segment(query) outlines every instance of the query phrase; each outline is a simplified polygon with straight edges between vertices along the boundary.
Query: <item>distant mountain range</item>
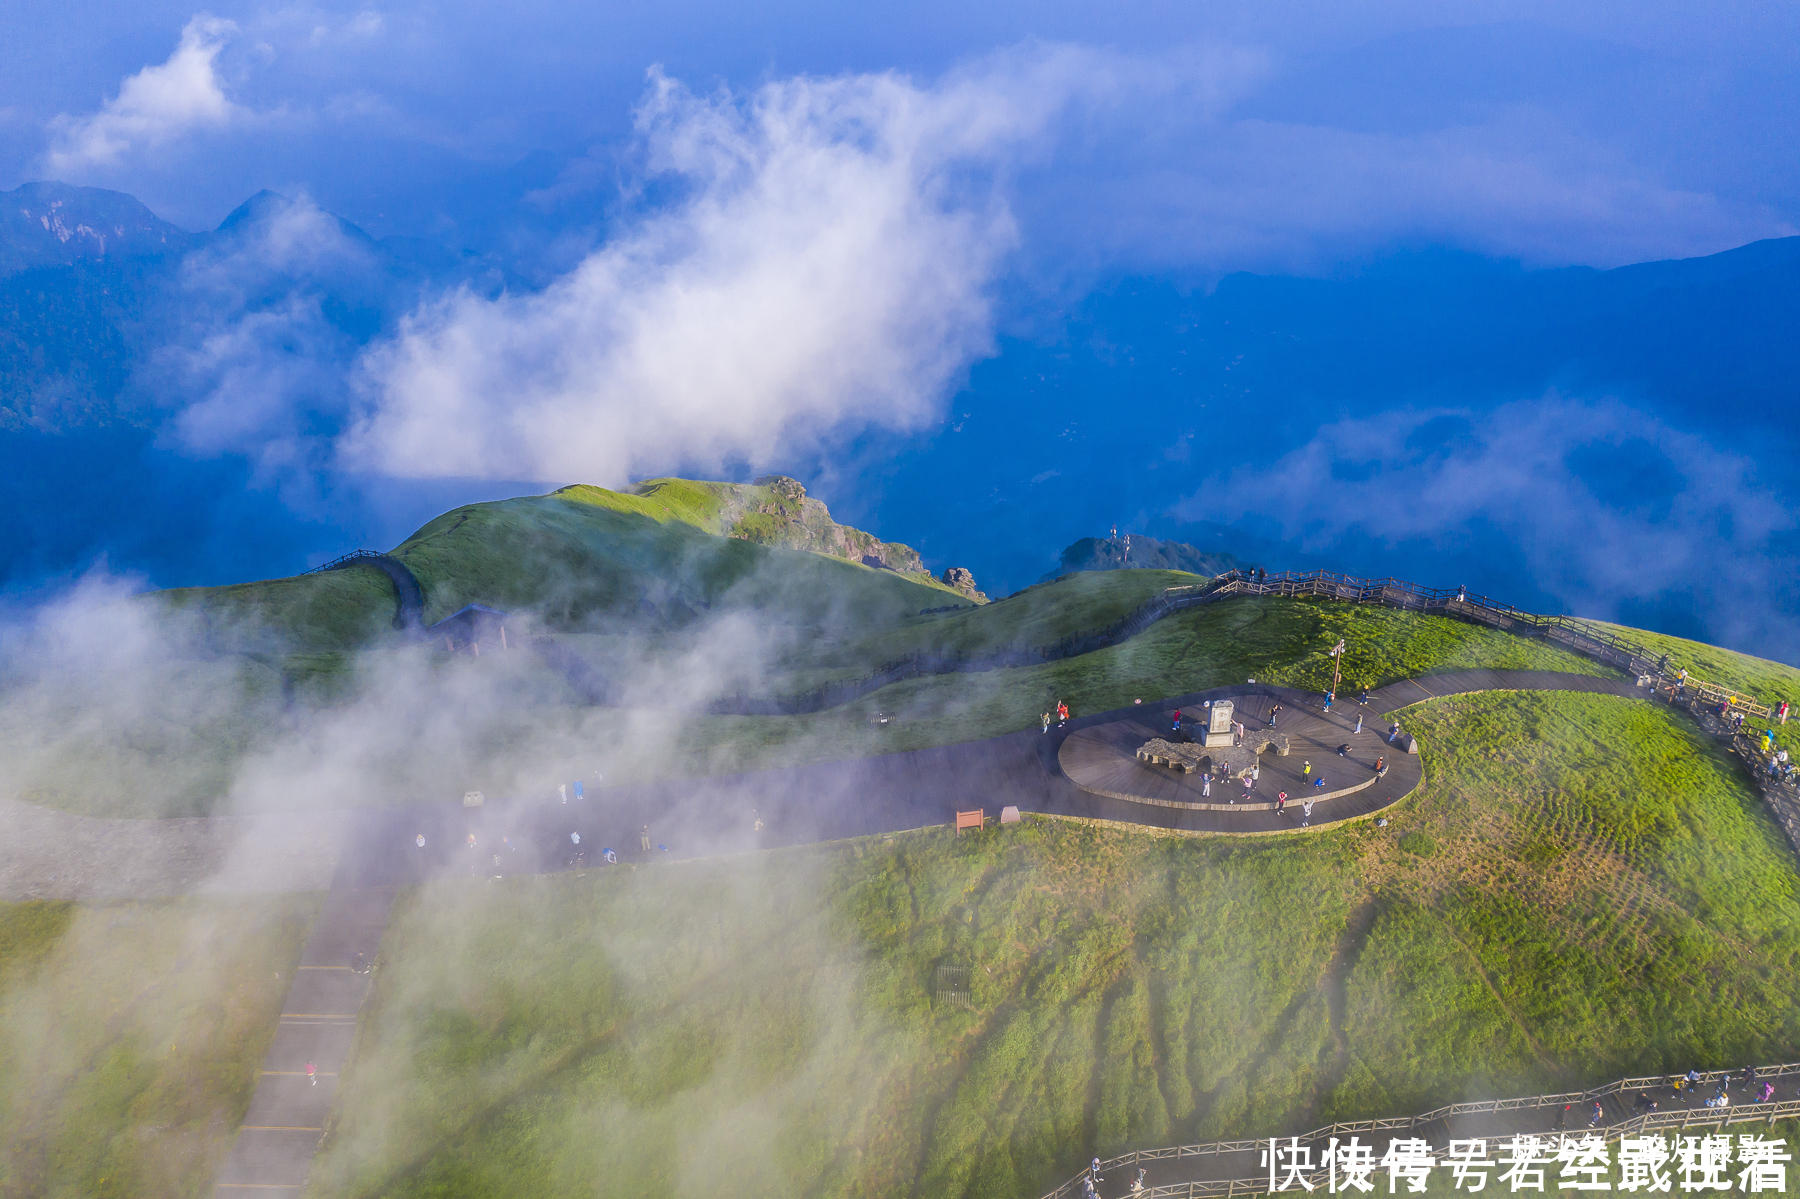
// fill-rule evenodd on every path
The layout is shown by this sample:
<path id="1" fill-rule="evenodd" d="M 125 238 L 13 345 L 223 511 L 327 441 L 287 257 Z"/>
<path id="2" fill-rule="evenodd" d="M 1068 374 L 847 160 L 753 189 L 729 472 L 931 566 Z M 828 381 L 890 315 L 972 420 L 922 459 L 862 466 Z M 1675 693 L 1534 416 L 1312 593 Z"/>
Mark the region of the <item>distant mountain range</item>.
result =
<path id="1" fill-rule="evenodd" d="M 26 184 L 11 192 L 0 192 L 0 278 L 35 267 L 66 266 L 85 260 L 156 258 L 184 252 L 202 239 L 164 221 L 130 195 L 101 189 L 42 182 Z"/>
<path id="2" fill-rule="evenodd" d="M 296 247 L 286 262 L 257 242 L 278 235 L 277 222 L 297 209 L 294 201 L 266 190 L 253 196 L 207 233 L 191 233 L 163 221 L 127 194 L 57 183 L 34 183 L 0 194 L 0 428 L 55 431 L 152 420 L 169 401 L 167 379 L 151 368 L 158 353 L 206 331 L 226 307 L 237 313 L 280 310 L 298 296 L 315 305 L 321 322 L 352 346 L 364 343 L 418 301 L 423 289 L 466 284 L 491 292 L 511 280 L 491 262 L 458 256 L 415 238 L 375 240 L 347 221 L 325 217 L 340 243 L 334 255 L 318 256 L 311 247 Z"/>
<path id="3" fill-rule="evenodd" d="M 1777 516 L 1799 504 L 1800 237 L 1762 241 L 1706 257 L 1620 267 L 1539 269 L 1444 250 L 1400 253 L 1327 279 L 1240 275 L 1189 284 L 1168 277 L 1112 280 L 1048 328 L 1001 339 L 997 356 L 975 365 L 948 424 L 933 435 L 880 446 L 879 484 L 832 495 L 845 521 L 902 539 L 933 567 L 966 566 L 997 596 L 1036 580 L 1055 551 L 1089 530 L 1130 522 L 1137 565 L 1140 533 L 1201 552 L 1191 570 L 1232 557 L 1285 568 L 1326 567 L 1468 585 L 1549 612 L 1585 593 L 1586 614 L 1781 655 L 1788 643 L 1725 634 L 1703 574 L 1735 570 L 1722 559 L 1690 579 L 1657 563 L 1714 559 L 1648 554 L 1630 579 L 1605 571 L 1607 595 L 1548 576 L 1506 529 L 1478 521 L 1393 542 L 1378 509 L 1300 529 L 1243 518 L 1228 527 L 1175 514 L 1204 479 L 1268 466 L 1338 422 L 1395 419 L 1410 461 L 1449 455 L 1501 405 L 1542 397 L 1611 398 L 1755 468 L 1722 484 L 1759 490 Z M 258 193 L 209 232 L 181 231 L 124 194 L 39 182 L 0 195 L 0 505 L 31 515 L 0 530 L 0 588 L 83 569 L 98 558 L 163 585 L 281 574 L 356 545 L 390 541 L 445 507 L 538 489 L 533 485 L 443 480 L 394 485 L 326 478 L 304 503 L 272 484 L 255 459 L 256 430 L 216 450 L 181 445 L 170 420 L 216 393 L 227 416 L 255 417 L 256 388 L 230 376 L 234 346 L 268 374 L 267 383 L 297 392 L 268 407 L 300 413 L 324 445 L 347 410 L 356 356 L 426 299 L 462 285 L 483 296 L 535 288 L 539 269 L 406 238 L 373 239 L 354 225 L 272 193 Z M 1606 511 L 1654 536 L 1689 467 L 1645 442 L 1578 445 L 1562 464 Z M 1744 522 L 1720 525 L 1719 539 L 1757 557 L 1761 585 L 1731 602 L 1750 628 L 1792 628 L 1800 608 L 1800 546 L 1776 518 L 1764 546 Z M 1333 484 L 1360 481 L 1373 465 L 1321 460 L 1304 501 L 1341 517 Z M 1455 412 L 1414 429 L 1407 413 L 1442 407 Z M 1089 566 L 1108 566 L 1112 552 L 1095 539 Z M 1710 503 L 1700 485 L 1681 503 Z M 286 237 L 303 220 L 312 240 Z"/>

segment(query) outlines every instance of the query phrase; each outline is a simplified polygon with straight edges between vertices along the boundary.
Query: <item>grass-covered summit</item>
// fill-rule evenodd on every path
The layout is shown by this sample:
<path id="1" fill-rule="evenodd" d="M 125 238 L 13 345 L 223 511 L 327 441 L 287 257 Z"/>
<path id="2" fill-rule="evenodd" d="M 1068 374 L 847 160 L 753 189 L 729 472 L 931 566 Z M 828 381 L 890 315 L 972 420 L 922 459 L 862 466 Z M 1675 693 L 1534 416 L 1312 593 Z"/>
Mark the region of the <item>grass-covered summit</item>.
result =
<path id="1" fill-rule="evenodd" d="M 918 553 L 906 544 L 882 541 L 870 533 L 837 523 L 823 502 L 806 494 L 803 484 L 789 476 L 770 475 L 745 484 L 660 478 L 642 481 L 621 492 L 595 496 L 596 502 L 607 503 L 605 495 L 618 494 L 641 500 L 708 532 L 765 545 L 810 551 L 914 575 L 929 575 Z M 564 488 L 562 492 L 603 493 L 604 488 Z"/>
<path id="2" fill-rule="evenodd" d="M 474 602 L 517 613 L 547 630 L 604 632 L 677 629 L 721 608 L 755 610 L 763 620 L 786 626 L 867 629 L 967 597 L 930 577 L 913 549 L 834 522 L 827 508 L 791 479 L 774 477 L 751 485 L 671 479 L 651 479 L 623 492 L 579 484 L 545 495 L 466 505 L 433 519 L 390 552 L 420 580 L 428 624 Z M 391 628 L 395 605 L 389 580 L 371 568 L 359 568 L 221 587 L 174 589 L 156 595 L 203 620 L 220 645 L 254 644 L 276 651 L 343 651 L 365 647 Z"/>

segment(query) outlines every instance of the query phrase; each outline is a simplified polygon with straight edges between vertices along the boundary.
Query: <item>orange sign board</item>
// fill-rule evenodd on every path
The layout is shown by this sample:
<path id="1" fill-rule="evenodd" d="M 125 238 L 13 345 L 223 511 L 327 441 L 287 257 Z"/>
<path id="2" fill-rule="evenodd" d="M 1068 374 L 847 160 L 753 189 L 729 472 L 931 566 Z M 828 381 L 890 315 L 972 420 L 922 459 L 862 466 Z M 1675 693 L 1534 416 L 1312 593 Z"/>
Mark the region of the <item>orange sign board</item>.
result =
<path id="1" fill-rule="evenodd" d="M 983 810 L 975 810 L 971 811 L 957 811 L 956 816 L 956 828 L 958 832 L 966 828 L 980 829 L 985 827 L 985 818 Z"/>

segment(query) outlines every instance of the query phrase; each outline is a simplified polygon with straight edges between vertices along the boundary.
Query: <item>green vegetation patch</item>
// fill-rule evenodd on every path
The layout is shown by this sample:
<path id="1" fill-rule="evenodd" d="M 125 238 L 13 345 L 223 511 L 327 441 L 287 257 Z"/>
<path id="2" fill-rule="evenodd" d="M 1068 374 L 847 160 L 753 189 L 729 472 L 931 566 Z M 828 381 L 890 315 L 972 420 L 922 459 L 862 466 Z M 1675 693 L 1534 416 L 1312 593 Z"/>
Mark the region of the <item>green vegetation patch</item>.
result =
<path id="1" fill-rule="evenodd" d="M 1404 719 L 1422 743 L 1427 782 L 1400 808 L 1400 817 L 1439 846 L 1438 855 L 1395 870 L 1382 887 L 1380 911 L 1350 984 L 1352 1018 L 1345 1030 L 1363 1068 L 1348 1075 L 1327 1106 L 1335 1116 L 1424 1107 L 1478 1093 L 1518 1093 L 1585 1086 L 1610 1077 L 1789 1059 L 1800 1042 L 1800 1012 L 1790 1000 L 1800 981 L 1800 914 L 1793 852 L 1746 784 L 1739 767 L 1682 717 L 1645 702 L 1574 694 L 1497 693 L 1448 698 L 1411 708 Z M 1367 846 L 1378 856 L 1390 842 L 1368 829 Z M 1429 996 L 1449 988 L 1470 998 L 1457 1004 Z M 1455 1030 L 1434 1023 L 1454 1016 Z"/>
<path id="2" fill-rule="evenodd" d="M 786 510 L 787 499 L 774 488 L 668 479 L 649 481 L 636 495 L 587 486 L 458 508 L 427 523 L 392 552 L 421 582 L 428 625 L 472 602 L 526 614 L 546 628 L 667 629 L 689 624 L 715 608 L 754 609 L 768 622 L 861 632 L 964 597 L 917 569 L 901 573 L 861 565 L 866 552 L 918 567 L 917 553 L 832 522 L 822 503 L 804 500 L 805 516 L 771 516 L 756 509 Z M 372 566 L 355 566 L 330 572 L 223 587 L 183 588 L 153 593 L 145 601 L 164 605 L 199 628 L 199 643 L 212 650 L 312 654 L 359 650 L 391 632 L 397 608 L 392 582 Z"/>
<path id="3" fill-rule="evenodd" d="M 977 658 L 1014 648 L 1048 648 L 1069 637 L 1101 632 L 1172 588 L 1198 587 L 1205 579 L 1178 571 L 1146 570 L 1072 574 L 982 606 L 908 619 L 900 627 L 830 645 L 810 661 L 817 665 L 882 665 L 920 652 Z"/>
<path id="4" fill-rule="evenodd" d="M 0 1196 L 82 1199 L 206 1193 L 243 1117 L 318 900 L 316 896 L 88 904 L 50 902 L 0 903 L 0 1111 Z"/>
<path id="5" fill-rule="evenodd" d="M 173 633 L 207 650 L 273 654 L 355 650 L 392 633 L 398 608 L 393 583 L 385 574 L 370 565 L 287 578 L 217 587 L 180 588 L 146 594 L 140 602 L 167 607 Z"/>
<path id="6" fill-rule="evenodd" d="M 1759 733 L 1766 728 L 1774 733 L 1776 743 L 1788 749 L 1791 754 L 1800 755 L 1800 668 L 1699 642 L 1628 627 L 1593 621 L 1585 622 L 1638 643 L 1651 652 L 1669 655 L 1671 669 L 1686 669 L 1697 678 L 1753 695 L 1773 709 L 1784 699 L 1793 705 L 1794 712 L 1785 726 L 1769 718 L 1749 718 L 1745 725 L 1746 732 Z"/>
<path id="7" fill-rule="evenodd" d="M 1346 688 L 1474 667 L 1544 669 L 1607 676 L 1609 669 L 1537 641 L 1448 619 L 1318 602 L 1269 599 L 1230 601 L 1174 615 L 1121 645 L 1041 666 L 921 677 L 895 684 L 833 709 L 804 716 L 701 716 L 669 694 L 665 710 L 589 707 L 561 674 L 528 648 L 476 658 L 435 654 L 423 646 L 257 659 L 237 657 L 159 662 L 158 703 L 136 705 L 97 678 L 82 690 L 47 676 L 34 694 L 14 689 L 0 708 L 0 748 L 10 755 L 22 799 L 97 815 L 196 815 L 236 788 L 239 803 L 358 806 L 460 796 L 471 788 L 493 795 L 548 794 L 561 781 L 602 771 L 610 785 L 881 754 L 977 740 L 1030 727 L 1061 698 L 1079 715 L 1255 679 L 1317 690 L 1330 681 L 1329 646 L 1346 640 Z M 1131 608 L 1162 580 L 1111 572 L 1083 575 L 957 616 L 1010 622 L 999 632 L 981 632 L 994 645 L 1023 629 L 1058 630 Z M 685 663 L 723 671 L 719 644 L 671 635 L 567 637 L 564 643 L 627 682 L 665 671 L 678 687 Z M 318 756 L 293 750 L 296 727 L 318 730 L 328 744 L 354 743 L 358 766 L 314 790 L 298 784 Z M 735 686 L 752 693 L 792 694 L 820 681 L 818 672 L 757 669 L 753 654 Z M 364 707 L 381 711 L 380 736 L 368 738 Z"/>
<path id="8" fill-rule="evenodd" d="M 1398 840 L 1398 846 L 1404 852 L 1421 857 L 1433 857 L 1437 851 L 1436 842 L 1426 834 L 1413 831 L 1402 834 Z"/>
<path id="9" fill-rule="evenodd" d="M 717 607 L 753 609 L 773 623 L 861 628 L 895 621 L 924 607 L 941 605 L 956 595 L 923 575 L 902 576 L 838 558 L 714 535 L 684 521 L 641 509 L 650 503 L 627 495 L 601 505 L 583 494 L 558 493 L 462 507 L 432 520 L 393 552 L 421 580 L 429 624 L 474 601 L 505 610 L 528 609 L 550 627 L 580 628 L 614 621 L 651 628 L 680 626 Z"/>
<path id="10" fill-rule="evenodd" d="M 1427 782 L 1396 814 L 1439 852 L 1421 859 L 1371 823 L 1263 840 L 1166 838 L 1045 820 L 961 835 L 926 833 L 733 859 L 419 890 L 398 908 L 314 1193 L 327 1196 L 479 1196 L 566 1192 L 984 1196 L 1039 1194 L 1088 1160 L 1132 1148 L 1298 1131 L 1330 1120 L 1403 1114 L 1456 1099 L 1589 1085 L 1622 1074 L 1789 1059 L 1800 1044 L 1800 906 L 1791 855 L 1732 765 L 1665 708 L 1593 695 L 1500 693 L 1426 702 L 1406 714 L 1424 742 Z"/>
<path id="11" fill-rule="evenodd" d="M 888 686 L 839 708 L 799 717 L 709 717 L 670 723 L 668 735 L 680 738 L 679 760 L 696 773 L 712 773 L 930 747 L 991 737 L 1035 726 L 1039 716 L 1063 698 L 1076 716 L 1254 680 L 1318 691 L 1330 683 L 1332 664 L 1327 651 L 1340 638 L 1346 641 L 1344 691 L 1425 675 L 1480 668 L 1558 671 L 1600 677 L 1617 677 L 1610 668 L 1548 644 L 1453 620 L 1375 608 L 1282 599 L 1244 599 L 1210 605 L 1166 618 L 1130 641 L 1078 657 L 1033 667 L 921 677 Z M 596 749 L 617 743 L 623 757 L 630 738 L 645 736 L 645 720 L 595 715 Z M 670 769 L 664 754 L 638 774 L 619 773 L 617 782 Z M 1106 572 L 1075 577 L 1106 582 L 1140 572 Z M 972 618 L 1006 610 L 1008 600 L 962 615 Z M 869 723 L 877 711 L 893 718 L 886 726 Z M 615 720 L 631 733 L 600 733 Z M 619 765 L 633 770 L 629 756 Z"/>

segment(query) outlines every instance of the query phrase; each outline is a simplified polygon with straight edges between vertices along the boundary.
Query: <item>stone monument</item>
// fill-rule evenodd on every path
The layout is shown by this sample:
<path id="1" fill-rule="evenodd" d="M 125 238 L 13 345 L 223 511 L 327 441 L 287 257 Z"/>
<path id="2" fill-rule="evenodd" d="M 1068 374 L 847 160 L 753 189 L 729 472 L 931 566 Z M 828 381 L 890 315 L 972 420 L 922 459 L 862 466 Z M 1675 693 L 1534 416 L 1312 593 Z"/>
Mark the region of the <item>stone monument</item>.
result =
<path id="1" fill-rule="evenodd" d="M 1137 760 L 1149 765 L 1167 767 L 1186 773 L 1206 772 L 1218 778 L 1241 778 L 1257 766 L 1259 755 L 1272 749 L 1279 756 L 1289 756 L 1290 746 L 1286 734 L 1265 730 L 1248 732 L 1244 744 L 1240 746 L 1224 745 L 1211 750 L 1191 742 L 1175 743 L 1159 738 L 1151 739 L 1136 752 Z"/>
<path id="2" fill-rule="evenodd" d="M 1231 700 L 1218 700 L 1211 703 L 1208 727 L 1203 743 L 1208 748 L 1232 746 L 1235 742 L 1233 727 L 1234 705 Z"/>

